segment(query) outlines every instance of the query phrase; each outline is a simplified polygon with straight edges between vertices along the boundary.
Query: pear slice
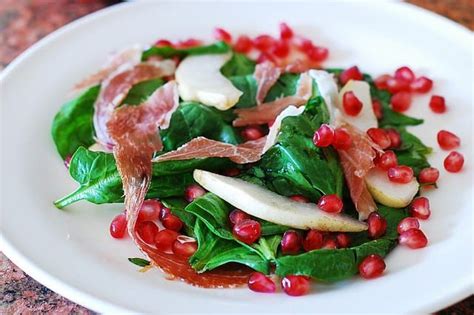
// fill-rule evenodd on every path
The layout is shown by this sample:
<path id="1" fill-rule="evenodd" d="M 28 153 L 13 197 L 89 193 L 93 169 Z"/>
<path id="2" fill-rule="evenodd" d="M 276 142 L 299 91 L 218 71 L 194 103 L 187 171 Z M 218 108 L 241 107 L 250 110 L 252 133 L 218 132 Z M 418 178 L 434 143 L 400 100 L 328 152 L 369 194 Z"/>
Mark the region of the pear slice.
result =
<path id="1" fill-rule="evenodd" d="M 224 54 L 213 54 L 189 56 L 184 59 L 179 65 L 175 73 L 175 78 L 178 84 L 179 93 L 181 98 L 186 101 L 196 101 L 206 105 L 215 107 L 220 110 L 226 110 L 232 107 L 236 104 L 243 93 L 234 86 L 231 81 L 221 74 L 220 69 L 231 57 L 231 52 Z"/>
<path id="2" fill-rule="evenodd" d="M 375 200 L 386 206 L 397 208 L 402 208 L 408 206 L 418 191 L 419 185 L 415 177 L 413 178 L 411 182 L 404 184 L 396 183 L 392 182 L 388 179 L 387 172 L 374 167 L 367 175 L 365 179 L 369 191 Z"/>
<path id="3" fill-rule="evenodd" d="M 196 169 L 193 174 L 195 180 L 206 189 L 215 194 L 235 207 L 241 209 L 247 213 L 254 216 L 267 221 L 299 229 L 317 229 L 323 231 L 358 232 L 368 229 L 366 224 L 344 215 L 327 213 L 319 209 L 316 204 L 308 203 L 300 203 L 283 196 L 279 195 L 261 187 L 244 181 L 239 179 L 224 176 L 201 170 Z"/>

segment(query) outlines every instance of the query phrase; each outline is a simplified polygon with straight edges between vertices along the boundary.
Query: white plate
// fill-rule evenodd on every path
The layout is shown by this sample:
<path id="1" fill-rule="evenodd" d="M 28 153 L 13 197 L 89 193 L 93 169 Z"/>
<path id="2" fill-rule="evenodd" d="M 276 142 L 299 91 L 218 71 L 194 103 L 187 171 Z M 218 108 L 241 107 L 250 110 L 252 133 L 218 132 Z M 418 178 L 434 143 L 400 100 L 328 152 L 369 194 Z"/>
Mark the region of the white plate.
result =
<path id="1" fill-rule="evenodd" d="M 72 300 L 97 311 L 182 312 L 407 312 L 433 312 L 472 294 L 472 212 L 473 208 L 472 161 L 472 33 L 445 19 L 406 4 L 378 2 L 327 2 L 314 3 L 182 3 L 129 3 L 115 6 L 74 22 L 42 40 L 12 63 L 2 74 L 2 177 L 2 214 L 1 219 L 2 249 L 19 267 L 50 288 Z M 384 277 L 371 281 L 364 281 L 357 278 L 334 285 L 315 284 L 313 294 L 299 298 L 291 298 L 283 294 L 261 295 L 252 293 L 246 289 L 226 290 L 208 290 L 192 287 L 180 282 L 165 280 L 158 271 L 141 273 L 125 258 L 140 255 L 129 240 L 117 241 L 108 236 L 109 222 L 120 206 L 96 206 L 86 203 L 76 204 L 63 211 L 53 208 L 52 201 L 76 188 L 55 151 L 50 135 L 50 123 L 73 84 L 99 67 L 109 52 L 136 43 L 149 43 L 158 38 L 202 37 L 211 33 L 214 26 L 222 26 L 232 31 L 245 33 L 276 32 L 278 21 L 287 21 L 300 33 L 312 37 L 317 43 L 331 48 L 331 57 L 326 66 L 346 66 L 356 64 L 366 71 L 375 75 L 391 71 L 401 65 L 410 65 L 417 73 L 429 76 L 436 81 L 434 93 L 446 96 L 449 112 L 444 115 L 434 115 L 427 109 L 428 95 L 417 97 L 411 114 L 425 116 L 427 123 L 414 131 L 435 149 L 431 161 L 442 170 L 442 159 L 447 153 L 438 149 L 435 139 L 437 129 L 446 128 L 461 136 L 462 146 L 460 150 L 466 157 L 464 171 L 455 175 L 441 171 L 440 189 L 428 194 L 432 202 L 433 217 L 422 225 L 431 242 L 427 248 L 416 251 L 398 248 L 387 259 L 388 269 Z"/>

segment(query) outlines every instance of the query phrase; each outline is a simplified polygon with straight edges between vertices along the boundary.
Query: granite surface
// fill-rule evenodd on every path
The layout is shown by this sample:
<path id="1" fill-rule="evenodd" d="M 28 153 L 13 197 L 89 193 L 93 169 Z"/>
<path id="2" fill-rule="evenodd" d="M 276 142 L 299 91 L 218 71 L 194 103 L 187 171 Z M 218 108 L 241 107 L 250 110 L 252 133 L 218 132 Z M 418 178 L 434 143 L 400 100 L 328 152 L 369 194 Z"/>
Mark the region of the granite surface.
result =
<path id="1" fill-rule="evenodd" d="M 113 4 L 118 1 L 92 0 L 0 0 L 0 69 L 4 68 L 10 61 L 35 42 L 56 29 L 80 17 L 109 5 Z M 23 314 L 44 313 L 67 314 L 92 314 L 93 312 L 68 300 L 43 286 L 27 275 L 0 252 L 0 314 Z M 470 0 L 410 0 L 409 2 L 436 12 L 462 24 L 472 30 L 474 29 L 474 1 Z M 439 311 L 439 314 L 474 314 L 474 297 L 472 296 L 446 309 Z"/>

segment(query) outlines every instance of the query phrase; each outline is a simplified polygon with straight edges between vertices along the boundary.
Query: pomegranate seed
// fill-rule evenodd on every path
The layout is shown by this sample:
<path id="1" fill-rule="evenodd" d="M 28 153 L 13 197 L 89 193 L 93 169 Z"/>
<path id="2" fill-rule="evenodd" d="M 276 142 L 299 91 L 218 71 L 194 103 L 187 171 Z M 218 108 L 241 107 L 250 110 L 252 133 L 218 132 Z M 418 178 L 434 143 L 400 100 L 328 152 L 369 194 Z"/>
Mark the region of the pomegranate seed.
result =
<path id="1" fill-rule="evenodd" d="M 352 91 L 349 91 L 344 93 L 343 98 L 343 107 L 346 114 L 350 116 L 357 116 L 360 112 L 362 109 L 363 105 L 362 103 L 356 96 Z"/>
<path id="2" fill-rule="evenodd" d="M 411 228 L 406 231 L 402 232 L 399 237 L 399 244 L 408 246 L 409 248 L 414 249 L 422 248 L 426 246 L 428 242 L 428 241 L 425 235 L 420 229 L 416 228 Z"/>
<path id="3" fill-rule="evenodd" d="M 152 244 L 154 243 L 154 239 L 159 230 L 158 226 L 154 223 L 150 221 L 146 221 L 142 222 L 138 222 L 137 225 L 136 229 L 138 234 L 143 241 L 148 244 Z"/>
<path id="4" fill-rule="evenodd" d="M 64 164 L 67 169 L 69 169 L 71 160 L 72 158 L 72 156 L 68 155 L 64 160 Z"/>
<path id="5" fill-rule="evenodd" d="M 314 47 L 313 43 L 311 40 L 304 38 L 298 38 L 296 45 L 298 49 L 299 50 L 304 53 L 307 54 L 311 53 L 310 52 Z"/>
<path id="6" fill-rule="evenodd" d="M 426 77 L 423 76 L 416 79 L 412 82 L 411 81 L 410 87 L 411 91 L 421 93 L 426 93 L 430 91 L 433 85 L 433 81 L 430 79 Z"/>
<path id="7" fill-rule="evenodd" d="M 396 129 L 390 128 L 388 129 L 386 129 L 386 133 L 390 140 L 391 144 L 390 143 L 390 148 L 396 149 L 400 147 L 401 145 L 401 138 L 400 134 Z"/>
<path id="8" fill-rule="evenodd" d="M 397 227 L 397 232 L 400 234 L 410 229 L 414 228 L 418 229 L 420 226 L 419 222 L 416 218 L 410 217 L 406 217 L 408 218 L 405 218 L 401 221 L 400 222 Z"/>
<path id="9" fill-rule="evenodd" d="M 185 190 L 185 199 L 189 202 L 191 202 L 200 197 L 204 195 L 206 192 L 202 187 L 196 184 L 188 186 Z"/>
<path id="10" fill-rule="evenodd" d="M 264 134 L 262 130 L 259 126 L 248 126 L 241 131 L 241 135 L 244 139 L 246 141 L 256 140 L 264 136 Z"/>
<path id="11" fill-rule="evenodd" d="M 439 171 L 437 168 L 429 167 L 430 168 L 425 168 L 421 170 L 418 177 L 418 181 L 423 184 L 430 184 L 434 183 L 438 180 L 439 176 Z"/>
<path id="12" fill-rule="evenodd" d="M 324 240 L 322 248 L 325 249 L 337 249 L 338 245 L 338 244 L 335 238 L 333 237 L 328 237 Z"/>
<path id="13" fill-rule="evenodd" d="M 429 200 L 425 197 L 418 197 L 413 200 L 411 204 L 409 209 L 411 216 L 412 216 L 419 219 L 424 219 L 422 220 L 428 219 L 431 213 L 430 208 Z"/>
<path id="14" fill-rule="evenodd" d="M 312 229 L 307 232 L 306 237 L 302 240 L 303 247 L 305 251 L 309 251 L 322 248 L 324 240 L 324 236 L 323 233 L 317 230 Z"/>
<path id="15" fill-rule="evenodd" d="M 290 51 L 290 48 L 288 42 L 280 40 L 275 43 L 272 49 L 272 53 L 276 56 L 280 58 L 284 58 L 288 56 Z"/>
<path id="16" fill-rule="evenodd" d="M 444 113 L 446 110 L 446 106 L 444 97 L 436 95 L 433 95 L 430 100 L 429 105 L 429 106 L 434 113 Z"/>
<path id="17" fill-rule="evenodd" d="M 364 259 L 359 266 L 359 272 L 361 276 L 365 279 L 372 279 L 377 277 L 381 275 L 385 269 L 386 267 L 385 263 L 382 257 L 378 256 L 380 255 L 371 254 Z"/>
<path id="18" fill-rule="evenodd" d="M 230 33 L 224 29 L 222 28 L 215 28 L 214 31 L 214 38 L 217 40 L 223 41 L 229 44 L 232 42 L 232 37 Z"/>
<path id="19" fill-rule="evenodd" d="M 410 90 L 410 83 L 404 80 L 393 78 L 389 78 L 386 83 L 388 91 L 393 94 L 404 91 L 407 92 Z"/>
<path id="20" fill-rule="evenodd" d="M 313 46 L 312 49 L 308 50 L 306 53 L 310 60 L 318 62 L 325 60 L 329 55 L 329 51 L 327 48 L 318 46 Z"/>
<path id="21" fill-rule="evenodd" d="M 177 48 L 188 48 L 202 45 L 202 41 L 201 40 L 193 39 L 195 38 L 191 38 L 183 41 L 180 41 L 177 46 L 179 47 Z"/>
<path id="22" fill-rule="evenodd" d="M 379 118 L 379 120 L 383 118 L 383 111 L 381 103 L 377 100 L 373 100 L 372 103 L 373 110 L 375 115 L 378 120 Z"/>
<path id="23" fill-rule="evenodd" d="M 237 209 L 235 209 L 229 213 L 229 219 L 232 225 L 234 225 L 248 219 L 250 219 L 250 216 L 246 213 L 241 210 Z"/>
<path id="24" fill-rule="evenodd" d="M 273 64 L 277 64 L 276 63 L 275 57 L 268 53 L 262 52 L 258 57 L 256 61 L 257 65 L 258 64 L 265 62 L 272 62 Z"/>
<path id="25" fill-rule="evenodd" d="M 256 292 L 265 293 L 274 293 L 276 290 L 276 286 L 274 282 L 270 278 L 259 272 L 254 272 L 252 273 L 251 273 L 248 279 L 248 285 L 249 289 Z"/>
<path id="26" fill-rule="evenodd" d="M 444 161 L 444 168 L 449 172 L 454 172 L 452 173 L 459 172 L 462 168 L 464 163 L 464 159 L 463 155 L 458 152 L 454 151 L 448 154 Z"/>
<path id="27" fill-rule="evenodd" d="M 184 257 L 190 257 L 196 252 L 198 247 L 197 242 L 193 238 L 183 235 L 179 235 L 175 241 L 173 242 L 172 249 L 173 253 L 179 256 Z"/>
<path id="28" fill-rule="evenodd" d="M 144 201 L 139 211 L 137 221 L 154 221 L 158 219 L 160 215 L 161 210 L 163 207 L 162 203 L 159 201 L 154 199 L 150 199 Z"/>
<path id="29" fill-rule="evenodd" d="M 124 237 L 126 232 L 127 224 L 126 214 L 125 213 L 121 213 L 116 216 L 115 216 L 110 225 L 110 233 L 113 238 L 115 238 L 119 239 Z"/>
<path id="30" fill-rule="evenodd" d="M 415 76 L 412 70 L 408 67 L 404 66 L 404 67 L 399 68 L 395 71 L 395 75 L 394 76 L 396 79 L 403 80 L 410 82 L 414 81 L 415 77 Z"/>
<path id="31" fill-rule="evenodd" d="M 368 136 L 382 149 L 386 149 L 387 148 L 391 145 L 391 141 L 387 134 L 385 130 L 380 128 L 369 128 L 367 131 Z"/>
<path id="32" fill-rule="evenodd" d="M 168 229 L 179 232 L 183 226 L 183 223 L 180 218 L 172 214 L 168 214 L 163 217 L 161 221 L 163 225 L 166 229 Z"/>
<path id="33" fill-rule="evenodd" d="M 387 151 L 382 154 L 383 155 L 377 156 L 374 160 L 374 162 L 375 166 L 383 170 L 388 170 L 389 168 L 397 166 L 398 163 L 396 154 L 392 151 Z"/>
<path id="34" fill-rule="evenodd" d="M 410 93 L 406 92 L 399 92 L 393 95 L 392 96 L 390 101 L 391 103 L 392 109 L 397 112 L 402 112 L 407 111 L 411 104 L 411 97 Z"/>
<path id="35" fill-rule="evenodd" d="M 318 147 L 326 147 L 332 144 L 334 137 L 334 132 L 333 128 L 326 124 L 322 124 L 319 128 L 314 134 L 313 139 L 313 143 Z"/>
<path id="36" fill-rule="evenodd" d="M 335 194 L 331 194 L 329 195 L 325 195 L 320 198 L 318 202 L 318 207 L 322 210 L 326 212 L 333 213 L 339 213 L 341 212 L 343 207 L 343 203 L 341 199 Z"/>
<path id="37" fill-rule="evenodd" d="M 164 39 L 162 39 L 158 40 L 155 44 L 155 46 L 160 47 L 168 46 L 171 47 L 173 46 L 172 42 L 168 40 Z"/>
<path id="38" fill-rule="evenodd" d="M 389 168 L 387 172 L 387 173 L 389 180 L 396 183 L 405 184 L 410 182 L 413 178 L 413 169 L 407 166 L 401 165 L 402 166 L 397 166 Z"/>
<path id="39" fill-rule="evenodd" d="M 363 80 L 363 76 L 358 67 L 357 66 L 353 66 L 341 72 L 339 76 L 339 80 L 341 84 L 341 85 L 345 85 L 348 81 L 353 80 Z"/>
<path id="40" fill-rule="evenodd" d="M 442 130 L 438 132 L 437 136 L 437 140 L 440 147 L 444 150 L 451 150 L 460 146 L 460 138 L 453 133 L 450 132 L 445 130 Z"/>
<path id="41" fill-rule="evenodd" d="M 287 40 L 292 38 L 294 34 L 293 31 L 286 23 L 282 22 L 279 26 L 280 30 L 280 38 L 283 39 Z"/>
<path id="42" fill-rule="evenodd" d="M 386 74 L 380 76 L 374 80 L 374 83 L 378 89 L 384 90 L 388 89 L 387 81 L 392 78 L 390 75 Z"/>
<path id="43" fill-rule="evenodd" d="M 166 216 L 171 213 L 171 210 L 169 208 L 163 207 L 160 212 L 159 219 L 160 217 L 160 221 L 161 220 Z"/>
<path id="44" fill-rule="evenodd" d="M 272 36 L 268 35 L 259 35 L 261 36 L 257 36 L 253 41 L 253 45 L 255 46 L 255 48 L 263 52 L 269 51 L 274 45 L 276 41 Z"/>
<path id="45" fill-rule="evenodd" d="M 165 229 L 156 233 L 154 241 L 155 241 L 155 245 L 157 249 L 163 252 L 171 253 L 174 241 L 176 240 L 179 235 L 176 231 Z"/>
<path id="46" fill-rule="evenodd" d="M 308 203 L 309 201 L 309 199 L 301 195 L 292 195 L 294 196 L 290 196 L 290 200 L 291 199 L 294 201 L 304 203 Z"/>
<path id="47" fill-rule="evenodd" d="M 247 244 L 251 244 L 255 242 L 259 238 L 261 234 L 261 230 L 260 223 L 254 220 L 249 219 L 241 221 L 234 225 L 233 230 L 233 235 L 239 240 Z"/>
<path id="48" fill-rule="evenodd" d="M 225 170 L 224 169 L 223 175 L 227 176 L 232 177 L 238 176 L 240 174 L 240 170 L 237 168 L 230 168 Z"/>
<path id="49" fill-rule="evenodd" d="M 346 150 L 352 147 L 352 140 L 350 134 L 343 128 L 336 128 L 334 131 L 334 136 L 332 145 L 335 149 L 342 150 Z"/>
<path id="50" fill-rule="evenodd" d="M 387 221 L 380 214 L 376 212 L 372 212 L 369 216 L 367 220 L 368 226 L 368 233 L 371 238 L 375 239 L 380 237 L 385 234 L 387 226 Z"/>
<path id="51" fill-rule="evenodd" d="M 285 293 L 291 296 L 300 296 L 304 295 L 308 293 L 310 289 L 310 279 L 307 278 L 309 277 L 298 275 L 288 275 L 281 280 L 281 285 Z"/>
<path id="52" fill-rule="evenodd" d="M 302 239 L 299 233 L 293 230 L 289 230 L 284 233 L 282 238 L 281 243 L 282 252 L 285 254 L 294 254 L 299 252 L 301 248 L 302 244 Z"/>
<path id="53" fill-rule="evenodd" d="M 253 43 L 249 36 L 244 35 L 242 35 L 238 37 L 236 42 L 234 46 L 234 50 L 237 52 L 242 53 L 247 53 L 251 50 L 253 46 Z"/>
<path id="54" fill-rule="evenodd" d="M 351 240 L 350 236 L 348 234 L 344 233 L 338 233 L 336 236 L 336 238 L 337 244 L 339 248 L 345 248 L 349 247 Z"/>

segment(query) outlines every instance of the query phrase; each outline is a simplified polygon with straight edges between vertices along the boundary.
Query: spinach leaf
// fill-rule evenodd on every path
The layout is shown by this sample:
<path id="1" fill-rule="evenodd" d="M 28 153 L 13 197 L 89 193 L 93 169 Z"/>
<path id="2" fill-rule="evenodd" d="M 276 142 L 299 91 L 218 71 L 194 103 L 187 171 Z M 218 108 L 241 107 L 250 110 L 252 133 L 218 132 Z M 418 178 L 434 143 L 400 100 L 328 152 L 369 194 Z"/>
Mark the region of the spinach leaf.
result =
<path id="1" fill-rule="evenodd" d="M 234 76 L 229 78 L 233 85 L 239 90 L 243 92 L 243 93 L 234 107 L 238 108 L 247 108 L 256 106 L 257 83 L 253 75 L 244 75 L 242 76 Z"/>
<path id="2" fill-rule="evenodd" d="M 144 51 L 142 55 L 142 60 L 145 60 L 152 56 L 160 56 L 164 58 L 170 58 L 176 56 L 180 57 L 184 57 L 188 55 L 216 54 L 221 54 L 230 51 L 230 47 L 224 42 L 220 41 L 206 46 L 197 46 L 188 48 L 184 48 L 180 49 L 169 46 L 159 46 L 161 47 L 154 46 Z"/>
<path id="3" fill-rule="evenodd" d="M 161 176 L 177 174 L 191 172 L 195 169 L 200 169 L 218 172 L 219 171 L 229 168 L 235 165 L 229 159 L 219 158 L 199 158 L 201 159 L 179 160 L 175 160 L 153 163 L 152 168 L 152 172 L 153 176 Z"/>
<path id="4" fill-rule="evenodd" d="M 430 167 L 427 157 L 432 151 L 432 149 L 423 144 L 421 140 L 411 133 L 404 128 L 396 128 L 400 134 L 402 142 L 401 147 L 395 151 L 398 161 L 399 165 L 406 165 L 412 167 L 416 175 L 418 175 L 422 168 Z"/>
<path id="5" fill-rule="evenodd" d="M 281 235 L 275 235 L 267 237 L 262 237 L 260 238 L 258 243 L 257 243 L 252 246 L 261 252 L 265 258 L 266 259 L 270 261 L 274 261 L 276 258 L 278 247 L 280 244 L 282 237 Z"/>
<path id="6" fill-rule="evenodd" d="M 134 264 L 141 267 L 145 267 L 149 265 L 150 265 L 150 261 L 146 260 L 147 259 L 137 258 L 128 258 L 128 262 L 129 261 Z"/>
<path id="7" fill-rule="evenodd" d="M 272 87 L 265 98 L 265 102 L 269 102 L 282 97 L 294 95 L 296 94 L 296 92 L 300 75 L 291 73 L 282 74 L 275 84 Z"/>
<path id="8" fill-rule="evenodd" d="M 194 233 L 193 229 L 196 220 L 195 216 L 191 214 L 184 210 L 188 203 L 182 198 L 162 198 L 161 201 L 165 207 L 169 208 L 173 214 L 179 217 L 184 224 L 184 230 L 185 228 L 186 235 L 194 237 Z"/>
<path id="9" fill-rule="evenodd" d="M 146 81 L 141 82 L 133 86 L 131 90 L 128 93 L 126 97 L 121 104 L 134 105 L 138 105 L 144 102 L 156 89 L 164 84 L 164 80 L 157 78 L 159 79 L 154 79 Z"/>
<path id="10" fill-rule="evenodd" d="M 98 85 L 90 88 L 76 98 L 64 104 L 56 115 L 53 121 L 51 133 L 57 149 L 60 155 L 63 159 L 71 155 L 81 146 L 89 146 L 95 143 L 94 138 L 93 116 L 94 110 L 94 104 L 98 96 L 101 87 Z"/>
<path id="11" fill-rule="evenodd" d="M 246 55 L 234 52 L 232 58 L 221 68 L 221 72 L 224 76 L 228 77 L 239 76 L 243 76 L 253 74 L 255 67 L 255 62 L 247 57 Z"/>

